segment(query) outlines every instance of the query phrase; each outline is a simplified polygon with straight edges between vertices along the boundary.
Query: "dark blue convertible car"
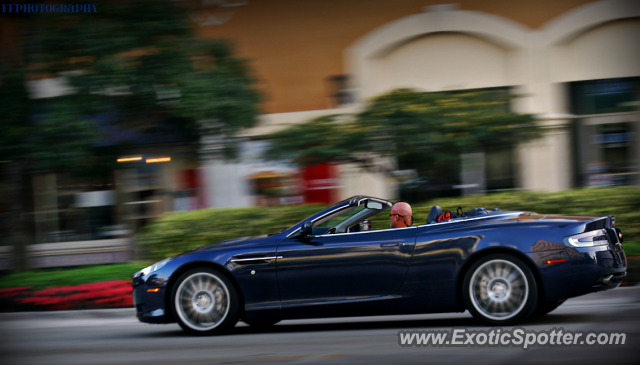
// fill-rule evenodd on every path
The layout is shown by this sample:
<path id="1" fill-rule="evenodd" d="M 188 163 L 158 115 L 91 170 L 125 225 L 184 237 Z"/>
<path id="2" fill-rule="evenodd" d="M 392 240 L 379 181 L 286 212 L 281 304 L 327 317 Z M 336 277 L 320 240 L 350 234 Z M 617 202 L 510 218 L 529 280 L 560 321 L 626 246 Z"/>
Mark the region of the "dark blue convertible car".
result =
<path id="1" fill-rule="evenodd" d="M 438 205 L 432 208 L 426 222 L 416 222 L 410 227 L 390 229 L 370 226 L 370 218 L 389 209 L 392 202 L 367 196 L 356 196 L 320 212 L 277 234 L 214 243 L 159 262 L 134 274 L 132 285 L 135 307 L 140 321 L 150 323 L 178 323 L 186 331 L 195 334 L 213 334 L 231 328 L 240 320 L 254 326 L 267 326 L 286 319 L 471 311 L 474 317 L 489 325 L 511 325 L 533 315 L 547 314 L 569 298 L 618 287 L 626 274 L 626 259 L 622 244 L 622 232 L 615 227 L 615 216 L 594 217 L 547 215 L 524 212 L 476 209 L 444 222 L 436 222 L 442 212 Z"/>

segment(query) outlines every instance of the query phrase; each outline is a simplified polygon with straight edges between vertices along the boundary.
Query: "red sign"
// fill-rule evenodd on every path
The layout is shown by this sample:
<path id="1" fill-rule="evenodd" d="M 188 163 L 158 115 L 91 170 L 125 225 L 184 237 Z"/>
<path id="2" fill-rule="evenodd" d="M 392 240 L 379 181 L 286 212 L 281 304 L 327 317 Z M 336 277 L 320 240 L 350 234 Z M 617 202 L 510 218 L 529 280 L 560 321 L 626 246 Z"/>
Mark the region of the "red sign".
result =
<path id="1" fill-rule="evenodd" d="M 206 208 L 204 193 L 205 190 L 201 189 L 203 177 L 200 170 L 196 169 L 186 169 L 178 171 L 178 189 L 181 190 L 190 198 L 187 210 Z"/>
<path id="2" fill-rule="evenodd" d="M 310 165 L 303 168 L 302 172 L 304 183 L 304 194 L 305 202 L 310 203 L 316 203 L 329 204 L 333 203 L 337 200 L 338 194 L 339 183 L 337 166 L 329 163 L 322 163 L 320 164 Z"/>

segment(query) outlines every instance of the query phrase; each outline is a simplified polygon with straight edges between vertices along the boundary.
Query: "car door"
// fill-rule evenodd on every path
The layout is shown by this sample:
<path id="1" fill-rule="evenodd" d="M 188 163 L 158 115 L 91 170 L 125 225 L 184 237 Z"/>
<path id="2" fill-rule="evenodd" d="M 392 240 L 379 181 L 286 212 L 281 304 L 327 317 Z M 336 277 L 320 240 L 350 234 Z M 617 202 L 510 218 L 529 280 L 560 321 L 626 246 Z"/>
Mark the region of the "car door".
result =
<path id="1" fill-rule="evenodd" d="M 278 247 L 276 267 L 279 291 L 283 307 L 312 302 L 322 302 L 385 296 L 393 293 L 401 287 L 408 270 L 418 230 L 414 227 L 373 231 L 321 235 L 304 238 L 293 238 L 284 240 Z"/>

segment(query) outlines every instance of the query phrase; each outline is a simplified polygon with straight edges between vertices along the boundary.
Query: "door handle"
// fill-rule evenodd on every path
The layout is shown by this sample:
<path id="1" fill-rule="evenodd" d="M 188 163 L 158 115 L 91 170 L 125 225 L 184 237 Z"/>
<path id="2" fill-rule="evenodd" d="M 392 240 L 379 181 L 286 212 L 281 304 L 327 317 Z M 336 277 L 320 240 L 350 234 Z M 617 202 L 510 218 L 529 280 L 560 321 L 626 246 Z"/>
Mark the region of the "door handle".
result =
<path id="1" fill-rule="evenodd" d="M 403 243 L 397 242 L 394 242 L 390 243 L 382 243 L 381 242 L 380 247 L 393 247 L 400 246 L 400 244 L 405 244 Z"/>

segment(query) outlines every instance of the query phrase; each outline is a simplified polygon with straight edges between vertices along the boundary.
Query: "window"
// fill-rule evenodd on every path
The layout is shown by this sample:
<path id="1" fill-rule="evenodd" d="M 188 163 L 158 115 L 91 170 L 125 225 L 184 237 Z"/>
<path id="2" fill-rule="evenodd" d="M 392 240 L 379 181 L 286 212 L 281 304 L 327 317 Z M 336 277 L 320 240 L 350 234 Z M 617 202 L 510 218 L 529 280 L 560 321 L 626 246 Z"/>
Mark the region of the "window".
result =
<path id="1" fill-rule="evenodd" d="M 349 75 L 335 75 L 327 78 L 327 89 L 329 101 L 331 107 L 338 107 L 354 103 L 352 92 L 348 87 L 349 81 Z"/>
<path id="2" fill-rule="evenodd" d="M 583 81 L 570 83 L 571 103 L 572 113 L 578 115 L 596 114 L 633 111 L 638 110 L 639 90 L 639 78 L 620 78 L 618 79 L 608 79 Z"/>
<path id="3" fill-rule="evenodd" d="M 514 150 L 511 148 L 500 148 L 498 149 L 490 149 L 486 152 L 485 161 L 486 191 L 493 192 L 503 190 L 512 189 L 516 187 L 515 181 L 516 173 L 515 167 L 516 163 Z"/>
<path id="4" fill-rule="evenodd" d="M 125 228 L 116 224 L 116 197 L 115 186 L 112 175 L 105 179 L 95 178 L 90 182 L 85 179 L 74 178 L 66 174 L 36 175 L 33 180 L 34 186 L 34 203 L 35 243 L 50 243 L 97 240 L 119 238 L 125 234 Z"/>
<path id="5" fill-rule="evenodd" d="M 592 187 L 603 186 L 632 185 L 635 177 L 633 163 L 632 145 L 636 139 L 633 129 L 632 123 L 617 123 L 615 124 L 603 124 L 595 127 L 596 134 L 591 136 L 590 145 L 595 146 L 599 149 L 599 161 L 590 163 L 586 167 L 586 185 Z"/>

